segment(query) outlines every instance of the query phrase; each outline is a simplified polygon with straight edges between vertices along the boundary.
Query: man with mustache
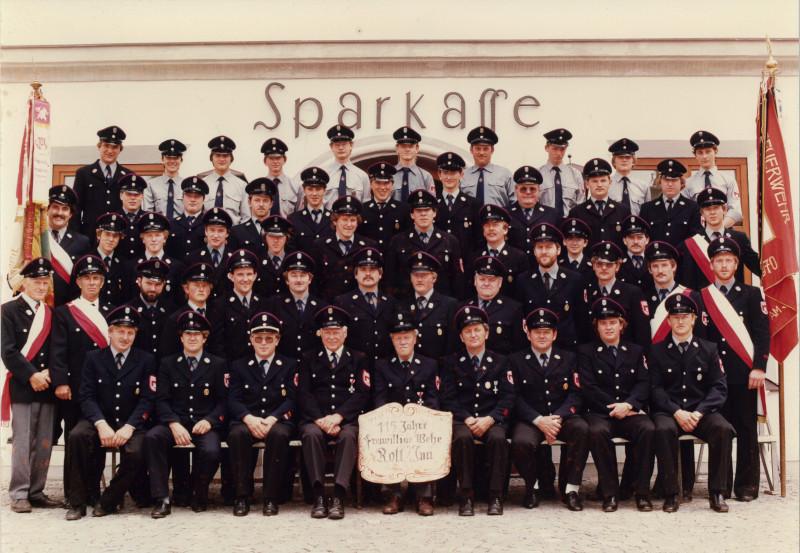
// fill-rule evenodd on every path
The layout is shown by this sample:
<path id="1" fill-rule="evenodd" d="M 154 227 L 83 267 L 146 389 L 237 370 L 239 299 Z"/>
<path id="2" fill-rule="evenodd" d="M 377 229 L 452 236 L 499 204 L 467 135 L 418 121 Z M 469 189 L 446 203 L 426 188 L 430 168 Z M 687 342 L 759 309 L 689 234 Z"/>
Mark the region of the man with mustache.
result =
<path id="1" fill-rule="evenodd" d="M 76 261 L 89 252 L 89 240 L 86 236 L 68 228 L 69 222 L 76 210 L 77 196 L 71 188 L 65 185 L 53 186 L 49 191 L 49 203 L 47 211 L 48 235 L 50 246 L 50 257 L 54 272 L 53 276 L 54 290 L 54 307 L 62 305 L 74 297 L 74 289 L 71 285 L 70 274 Z"/>

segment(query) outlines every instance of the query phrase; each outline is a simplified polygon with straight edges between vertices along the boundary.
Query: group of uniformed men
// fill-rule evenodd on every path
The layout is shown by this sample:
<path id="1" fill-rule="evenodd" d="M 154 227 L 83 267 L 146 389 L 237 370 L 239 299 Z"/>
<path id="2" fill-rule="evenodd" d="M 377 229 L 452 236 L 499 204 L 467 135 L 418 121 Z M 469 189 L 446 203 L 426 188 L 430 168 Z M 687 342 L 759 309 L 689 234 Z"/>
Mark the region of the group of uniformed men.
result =
<path id="1" fill-rule="evenodd" d="M 394 132 L 399 163 L 379 162 L 364 173 L 350 161 L 355 133 L 339 124 L 327 132 L 334 159 L 325 166 L 304 169 L 300 186 L 282 173 L 288 147 L 275 137 L 261 146 L 269 175 L 249 182 L 231 169 L 235 141 L 221 135 L 208 142 L 213 171 L 188 178 L 178 176 L 185 146 L 174 138 L 159 144 L 165 174 L 146 180 L 117 162 L 126 134 L 117 126 L 98 131 L 100 160 L 77 171 L 74 187 L 53 186 L 47 213 L 50 257 L 31 260 L 22 270 L 22 293 L 2 307 L 2 352 L 13 419 L 12 509 L 19 513 L 60 504 L 42 493 L 52 445 L 63 431 L 66 445 L 64 484 L 68 520 L 112 513 L 128 491 L 138 506 L 154 505 L 153 518 L 169 516 L 173 504 L 206 510 L 209 483 L 222 463 L 222 496 L 237 517 L 247 515 L 254 492 L 255 442 L 263 442 L 263 514 L 277 515 L 290 465 L 289 440 L 299 438 L 314 518 L 341 518 L 358 451 L 358 414 L 391 402 L 415 403 L 453 413 L 452 471 L 460 485 L 459 515 L 474 515 L 475 488 L 488 481 L 488 515 L 502 514 L 509 455 L 525 482 L 524 507 L 533 508 L 556 491 L 550 444 L 563 441 L 558 481 L 562 501 L 574 512 L 583 509 L 579 488 L 590 451 L 598 471 L 597 497 L 607 512 L 632 495 L 639 511 L 651 511 L 651 476 L 658 461 L 656 489 L 669 513 L 692 497 L 694 448 L 679 448 L 679 436 L 689 433 L 709 443 L 709 502 L 714 511 L 727 512 L 726 497 L 751 502 L 759 493 L 756 397 L 763 384 L 769 346 L 768 316 L 760 290 L 744 282 L 743 266 L 760 276 L 759 260 L 744 233 L 728 228 L 742 219 L 737 186 L 716 168 L 717 137 L 701 130 L 689 140 L 701 168 L 688 180 L 681 162 L 668 158 L 657 165 L 659 198 L 632 176 L 638 145 L 626 137 L 610 145 L 611 161 L 593 158 L 580 171 L 563 161 L 572 134 L 564 128 L 545 133 L 548 163 L 510 171 L 491 162 L 498 136 L 483 126 L 468 133 L 473 167 L 452 151 L 438 156 L 439 193 L 430 174 L 415 165 L 421 136 L 408 126 Z M 123 452 L 118 473 L 101 494 L 100 479 L 109 446 Z M 412 486 L 420 515 L 434 514 L 432 485 Z M 385 514 L 404 510 L 400 486 L 385 486 Z M 326 449 L 335 441 L 332 491 L 325 495 Z M 614 436 L 628 440 L 621 483 L 618 477 Z M 475 461 L 475 441 L 484 442 L 490 473 L 482 474 Z M 738 437 L 736 472 L 732 472 L 732 437 Z M 678 455 L 683 455 L 683 483 L 678 483 Z M 53 308 L 46 304 L 52 278 Z"/>

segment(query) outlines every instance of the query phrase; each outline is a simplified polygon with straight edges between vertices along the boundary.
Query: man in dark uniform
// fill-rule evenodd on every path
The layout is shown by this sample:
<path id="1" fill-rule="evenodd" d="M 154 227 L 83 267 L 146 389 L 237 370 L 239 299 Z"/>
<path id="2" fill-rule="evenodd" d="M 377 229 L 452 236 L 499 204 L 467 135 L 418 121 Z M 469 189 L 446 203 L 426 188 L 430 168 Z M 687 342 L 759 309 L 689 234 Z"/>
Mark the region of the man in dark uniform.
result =
<path id="1" fill-rule="evenodd" d="M 647 202 L 642 205 L 639 216 L 651 226 L 650 239 L 654 241 L 661 241 L 666 242 L 677 248 L 684 240 L 702 231 L 702 227 L 699 207 L 695 201 L 682 195 L 681 191 L 685 186 L 686 182 L 684 176 L 687 170 L 678 160 L 667 159 L 660 162 L 657 166 L 657 174 L 656 187 L 661 188 L 662 194 L 659 198 Z"/>
<path id="2" fill-rule="evenodd" d="M 355 284 L 352 260 L 352 254 L 366 247 L 376 248 L 377 244 L 374 240 L 367 238 L 356 232 L 362 221 L 361 217 L 362 205 L 360 201 L 352 196 L 342 196 L 333 203 L 333 212 L 331 216 L 331 221 L 334 232 L 330 235 L 324 235 L 315 241 L 311 253 L 317 264 L 318 277 L 313 281 L 315 292 L 327 301 L 331 301 L 339 295 L 352 288 Z"/>
<path id="3" fill-rule="evenodd" d="M 180 185 L 182 192 L 182 212 L 174 215 L 170 225 L 170 235 L 167 242 L 166 249 L 169 255 L 180 259 L 190 252 L 202 247 L 204 243 L 205 234 L 203 222 L 203 206 L 205 198 L 209 192 L 209 187 L 204 180 L 198 177 L 190 177 L 183 180 Z"/>
<path id="4" fill-rule="evenodd" d="M 743 283 L 736 275 L 742 254 L 735 240 L 725 236 L 712 241 L 707 252 L 714 275 L 714 283 L 703 289 L 701 293 L 709 316 L 708 339 L 717 344 L 724 369 L 727 376 L 728 392 L 722 413 L 732 425 L 737 437 L 737 464 L 734 480 L 732 470 L 728 469 L 728 479 L 725 490 L 727 497 L 733 491 L 737 500 L 747 502 L 758 498 L 760 479 L 759 451 L 757 425 L 757 410 L 758 396 L 764 383 L 771 339 L 767 306 L 760 288 Z"/>
<path id="5" fill-rule="evenodd" d="M 612 171 L 611 167 L 604 159 L 595 158 L 586 163 L 583 170 L 583 175 L 586 180 L 589 196 L 586 201 L 572 208 L 569 213 L 569 218 L 577 218 L 583 220 L 589 227 L 591 231 L 589 243 L 594 244 L 603 241 L 610 241 L 622 247 L 622 221 L 631 214 L 630 209 L 622 203 L 611 200 L 608 196 L 611 183 L 610 175 Z"/>
<path id="6" fill-rule="evenodd" d="M 437 228 L 434 224 L 437 203 L 434 196 L 422 190 L 409 194 L 408 201 L 414 223 L 413 228 L 392 238 L 386 261 L 387 273 L 393 280 L 392 284 L 396 295 L 408 295 L 411 291 L 408 269 L 409 259 L 420 250 L 438 259 L 441 265 L 435 287 L 443 294 L 461 298 L 465 297 L 465 288 L 461 247 L 454 236 Z"/>
<path id="7" fill-rule="evenodd" d="M 402 405 L 415 403 L 431 409 L 440 409 L 439 394 L 440 382 L 437 362 L 433 359 L 415 353 L 415 346 L 417 335 L 416 321 L 411 313 L 401 311 L 393 314 L 389 330 L 394 351 L 391 355 L 377 361 L 374 372 L 375 382 L 374 407 L 379 408 L 388 403 L 398 403 Z M 417 499 L 417 512 L 423 516 L 431 516 L 434 512 L 432 501 L 432 487 L 430 483 L 418 483 L 413 485 Z M 383 509 L 384 514 L 395 514 L 403 510 L 404 502 L 400 483 L 389 486 L 383 486 L 383 492 L 390 496 Z"/>
<path id="8" fill-rule="evenodd" d="M 586 223 L 579 219 L 571 218 L 562 222 L 560 229 L 564 237 L 564 247 L 559 258 L 559 264 L 574 271 L 579 272 L 585 280 L 591 278 L 593 274 L 591 263 L 591 256 L 588 247 L 591 230 Z"/>
<path id="9" fill-rule="evenodd" d="M 295 239 L 298 250 L 310 252 L 316 239 L 326 236 L 332 232 L 330 218 L 332 212 L 324 207 L 324 198 L 329 180 L 328 174 L 322 169 L 315 167 L 310 167 L 301 172 L 301 176 L 305 207 L 293 213 L 289 217 L 295 228 Z"/>
<path id="10" fill-rule="evenodd" d="M 100 300 L 111 305 L 121 305 L 123 301 L 123 281 L 124 277 L 123 266 L 123 261 L 118 254 L 120 240 L 125 234 L 125 223 L 122 217 L 116 213 L 106 213 L 98 218 L 95 231 L 97 244 L 96 255 L 102 260 L 106 267 L 105 283 L 101 291 Z"/>
<path id="11" fill-rule="evenodd" d="M 88 237 L 68 228 L 69 222 L 75 212 L 77 201 L 76 193 L 66 185 L 53 186 L 49 191 L 49 202 L 47 213 L 49 235 L 50 259 L 54 272 L 53 276 L 54 288 L 54 306 L 57 307 L 74 298 L 74 290 L 71 286 L 70 277 L 74 263 L 80 258 L 88 253 L 90 248 Z"/>
<path id="12" fill-rule="evenodd" d="M 276 191 L 275 183 L 268 178 L 260 178 L 252 180 L 246 187 L 245 191 L 248 195 L 248 203 L 252 217 L 248 220 L 233 227 L 228 242 L 232 249 L 246 249 L 260 255 L 264 247 L 265 223 L 271 212 Z"/>
<path id="13" fill-rule="evenodd" d="M 400 303 L 400 310 L 415 314 L 417 323 L 416 351 L 420 354 L 437 360 L 440 368 L 444 365 L 446 355 L 457 347 L 455 333 L 450 330 L 457 308 L 457 299 L 443 295 L 434 288 L 440 263 L 436 258 L 424 252 L 417 252 L 409 261 L 410 280 L 414 291 L 413 295 Z"/>
<path id="14" fill-rule="evenodd" d="M 644 252 L 649 240 L 650 227 L 644 220 L 634 215 L 630 215 L 622 223 L 623 242 L 625 246 L 625 252 L 617 275 L 620 281 L 634 285 L 643 290 L 652 286 L 652 277 L 648 271 L 644 257 Z"/>
<path id="15" fill-rule="evenodd" d="M 145 179 L 131 172 L 119 179 L 118 184 L 120 191 L 121 207 L 120 212 L 126 225 L 124 237 L 121 241 L 119 254 L 125 259 L 133 259 L 141 257 L 144 251 L 144 245 L 139 236 L 137 221 L 144 212 L 142 208 L 143 194 L 147 186 Z"/>
<path id="16" fill-rule="evenodd" d="M 486 339 L 487 346 L 490 350 L 504 355 L 508 355 L 522 348 L 525 343 L 525 335 L 522 325 L 523 316 L 521 303 L 501 293 L 503 284 L 507 271 L 501 261 L 491 256 L 483 256 L 474 261 L 474 285 L 477 295 L 458 304 L 458 308 L 470 305 L 478 307 L 484 311 L 488 317 L 489 333 Z"/>
<path id="17" fill-rule="evenodd" d="M 392 345 L 389 334 L 389 327 L 392 316 L 397 309 L 397 301 L 378 290 L 383 276 L 383 258 L 375 248 L 365 248 L 353 254 L 352 259 L 357 287 L 337 296 L 333 303 L 350 314 L 350 321 L 348 325 L 348 338 L 345 344 L 366 354 L 371 363 L 390 354 Z"/>
<path id="18" fill-rule="evenodd" d="M 290 245 L 290 240 L 293 230 L 293 225 L 289 220 L 279 215 L 270 215 L 261 223 L 264 231 L 264 237 L 265 247 L 261 249 L 260 253 L 256 252 L 261 261 L 255 288 L 263 297 L 269 297 L 286 291 L 286 285 L 281 272 L 281 266 L 286 256 L 293 251 L 294 247 Z"/>
<path id="19" fill-rule="evenodd" d="M 184 260 L 185 266 L 190 266 L 199 263 L 207 263 L 213 268 L 216 286 L 212 292 L 212 299 L 221 295 L 230 289 L 230 282 L 227 278 L 227 262 L 234 250 L 227 242 L 229 237 L 233 222 L 229 213 L 223 208 L 213 207 L 204 213 L 203 218 L 205 237 L 205 244 L 199 248 L 187 254 Z"/>
<path id="20" fill-rule="evenodd" d="M 73 186 L 77 197 L 77 219 L 76 223 L 80 225 L 80 232 L 89 237 L 95 222 L 100 215 L 107 212 L 119 212 L 122 208 L 118 179 L 132 171 L 117 162 L 118 157 L 123 149 L 123 142 L 126 136 L 122 128 L 111 126 L 98 131 L 97 135 L 99 139 L 97 145 L 100 157 L 93 164 L 81 167 L 76 172 Z"/>
<path id="21" fill-rule="evenodd" d="M 228 399 L 231 425 L 227 441 L 229 445 L 236 497 L 233 512 L 234 516 L 246 516 L 250 510 L 249 499 L 254 490 L 253 475 L 255 458 L 252 448 L 253 443 L 261 441 L 265 442 L 262 476 L 264 495 L 263 515 L 273 516 L 278 514 L 280 490 L 287 473 L 286 469 L 290 456 L 289 443 L 294 431 L 294 421 L 296 413 L 297 360 L 276 353 L 276 348 L 281 338 L 281 323 L 272 313 L 261 312 L 254 317 L 249 326 L 251 353 L 235 362 L 232 366 Z"/>
<path id="22" fill-rule="evenodd" d="M 744 282 L 744 267 L 748 268 L 752 274 L 761 277 L 762 270 L 758 253 L 753 250 L 750 240 L 745 233 L 725 227 L 724 221 L 726 217 L 727 199 L 723 192 L 715 188 L 708 188 L 701 191 L 697 196 L 697 200 L 702 216 L 705 221 L 705 228 L 699 233 L 684 241 L 678 249 L 682 257 L 682 269 L 679 275 L 681 283 L 695 290 L 699 290 L 714 282 L 714 277 L 706 251 L 710 242 L 719 237 L 725 237 L 735 241 L 741 253 L 735 276 L 737 281 Z"/>
<path id="23" fill-rule="evenodd" d="M 132 347 L 139 322 L 138 313 L 128 305 L 116 309 L 108 315 L 109 346 L 87 353 L 80 388 L 80 401 L 84 416 L 71 433 L 67 450 L 70 457 L 70 507 L 65 520 L 77 520 L 86 515 L 86 505 L 93 489 L 99 489 L 100 472 L 94 469 L 105 464 L 105 448 L 113 447 L 120 448 L 122 455 L 116 474 L 99 498 L 92 515 L 98 518 L 113 513 L 122 501 L 125 493 L 130 490 L 135 497 L 141 495 L 143 491 L 133 488 L 142 483 L 145 469 L 144 435 L 153 417 L 153 405 L 156 388 L 156 368 L 154 358 L 149 354 Z"/>
<path id="24" fill-rule="evenodd" d="M 460 516 L 474 516 L 474 439 L 481 439 L 485 444 L 490 470 L 488 515 L 503 515 L 503 489 L 508 462 L 508 445 L 506 441 L 510 415 L 515 403 L 513 376 L 506 357 L 486 349 L 486 342 L 489 332 L 489 319 L 484 310 L 471 306 L 465 306 L 457 312 L 454 323 L 464 347 L 448 356 L 442 374 L 441 408 L 453 412 L 453 442 L 452 447 L 453 467 L 461 484 Z"/>
<path id="25" fill-rule="evenodd" d="M 157 501 L 151 518 L 163 518 L 171 513 L 168 481 L 171 461 L 176 458 L 170 454 L 173 447 L 194 445 L 191 479 L 192 483 L 192 511 L 197 512 L 206 511 L 209 485 L 219 465 L 222 435 L 227 414 L 227 362 L 223 359 L 203 350 L 210 331 L 210 324 L 201 314 L 186 311 L 178 318 L 177 325 L 184 351 L 161 359 L 158 372 L 155 411 L 158 424 L 148 431 L 144 441 L 149 474 L 151 496 Z"/>
<path id="26" fill-rule="evenodd" d="M 160 339 L 167 316 L 175 309 L 175 305 L 167 299 L 162 297 L 167 276 L 168 268 L 162 261 L 156 259 L 143 262 L 136 267 L 138 275 L 137 284 L 139 292 L 134 298 L 125 304 L 130 306 L 137 310 L 141 318 L 140 327 L 134 343 L 135 347 L 153 355 L 159 362 L 161 355 L 159 348 Z"/>
<path id="27" fill-rule="evenodd" d="M 461 185 L 462 191 L 476 198 L 481 206 L 490 203 L 507 208 L 515 201 L 514 190 L 511 172 L 508 168 L 492 163 L 492 156 L 499 139 L 496 133 L 489 127 L 482 126 L 472 129 L 467 136 L 467 140 L 470 144 L 470 153 L 473 157 L 474 165 L 466 169 Z"/>
<path id="28" fill-rule="evenodd" d="M 522 505 L 529 509 L 537 507 L 540 501 L 537 464 L 538 459 L 537 450 L 543 440 L 550 446 L 557 438 L 565 442 L 561 450 L 559 481 L 563 501 L 570 511 L 581 511 L 583 507 L 578 493 L 589 450 L 589 427 L 581 417 L 582 407 L 575 353 L 554 347 L 559 322 L 556 314 L 548 309 L 540 308 L 529 313 L 525 320 L 530 347 L 515 353 L 509 359 L 515 385 L 514 429 L 512 433 L 511 456 L 527 487 Z"/>
<path id="29" fill-rule="evenodd" d="M 393 168 L 397 169 L 393 179 L 394 187 L 391 193 L 392 198 L 404 204 L 409 194 L 419 189 L 425 190 L 433 194 L 436 193 L 434 182 L 432 175 L 417 165 L 417 159 L 422 138 L 418 132 L 406 125 L 397 129 L 392 136 L 396 142 L 395 149 L 398 156 L 398 164 Z"/>
<path id="30" fill-rule="evenodd" d="M 161 154 L 161 162 L 164 167 L 164 174 L 150 178 L 147 182 L 147 188 L 144 194 L 143 210 L 148 211 L 153 211 L 161 213 L 167 217 L 170 221 L 174 220 L 175 216 L 183 213 L 182 194 L 177 188 L 182 180 L 179 173 L 187 147 L 180 141 L 176 139 L 166 139 L 158 147 Z"/>
<path id="31" fill-rule="evenodd" d="M 299 377 L 297 387 L 297 401 L 301 416 L 299 436 L 302 443 L 303 461 L 311 484 L 314 501 L 311 513 L 312 518 L 325 518 L 340 519 L 344 517 L 344 499 L 358 455 L 358 416 L 369 406 L 371 389 L 370 378 L 371 364 L 366 355 L 344 345 L 348 332 L 349 315 L 339 307 L 329 306 L 319 311 L 314 318 L 320 328 L 321 346 L 314 350 L 304 352 L 299 363 Z M 334 483 L 334 494 L 328 507 L 324 498 L 325 452 L 329 440 L 335 440 Z"/>
<path id="32" fill-rule="evenodd" d="M 623 307 L 627 324 L 624 334 L 624 338 L 637 344 L 642 347 L 647 347 L 651 342 L 649 328 L 650 313 L 648 304 L 644 297 L 642 290 L 634 285 L 622 282 L 617 276 L 623 254 L 619 247 L 610 242 L 602 242 L 592 247 L 592 265 L 595 276 L 583 290 L 583 300 L 579 305 L 578 326 L 579 338 L 585 342 L 591 340 L 594 334 L 590 317 L 590 308 L 599 298 L 607 297 L 612 299 Z"/>
<path id="33" fill-rule="evenodd" d="M 511 206 L 509 212 L 511 219 L 508 240 L 510 245 L 526 253 L 530 256 L 533 249 L 533 243 L 530 237 L 531 230 L 538 224 L 545 223 L 558 227 L 562 218 L 561 211 L 552 207 L 546 206 L 539 202 L 540 186 L 543 181 L 541 173 L 533 167 L 525 165 L 515 171 L 514 176 L 516 201 Z"/>
<path id="34" fill-rule="evenodd" d="M 651 477 L 654 465 L 654 424 L 643 410 L 649 397 L 650 381 L 645 365 L 642 346 L 620 339 L 626 323 L 625 309 L 611 298 L 601 298 L 594 302 L 591 309 L 591 316 L 598 338 L 580 346 L 578 354 L 578 373 L 587 412 L 585 418 L 590 428 L 590 449 L 597 468 L 599 496 L 603 498 L 603 512 L 617 511 L 619 491 L 615 446 L 612 437 L 621 437 L 630 441 L 637 460 L 634 470 L 634 488 L 637 510 L 642 511 L 653 511 L 649 498 Z"/>
<path id="35" fill-rule="evenodd" d="M 554 226 L 547 223 L 540 223 L 531 230 L 530 235 L 533 245 L 532 251 L 537 265 L 530 271 L 517 279 L 515 298 L 522 303 L 524 310 L 529 312 L 537 308 L 545 308 L 555 313 L 558 317 L 558 331 L 556 335 L 556 342 L 559 347 L 573 352 L 577 351 L 578 339 L 575 320 L 576 309 L 582 299 L 583 281 L 580 273 L 560 264 L 561 243 L 564 239 L 560 231 Z"/>
<path id="36" fill-rule="evenodd" d="M 393 236 L 406 230 L 411 224 L 409 209 L 405 199 L 401 200 L 392 197 L 392 188 L 394 181 L 395 167 L 385 162 L 379 162 L 370 166 L 368 171 L 372 193 L 372 199 L 364 203 L 362 214 L 363 222 L 358 229 L 363 235 L 376 241 L 382 255 L 387 255 L 389 242 Z"/>
<path id="37" fill-rule="evenodd" d="M 211 195 L 206 197 L 204 207 L 206 211 L 214 207 L 227 210 L 234 224 L 246 221 L 251 215 L 246 199 L 245 189 L 247 182 L 245 175 L 230 168 L 234 158 L 233 152 L 236 148 L 235 142 L 228 137 L 220 135 L 211 139 L 208 144 L 213 170 L 197 174 L 209 184 Z"/>
<path id="38" fill-rule="evenodd" d="M 163 294 L 163 298 L 177 301 L 181 298 L 178 288 L 181 272 L 184 266 L 179 260 L 166 254 L 165 249 L 166 241 L 169 235 L 170 223 L 167 218 L 159 213 L 151 212 L 142 215 L 137 222 L 140 239 L 144 243 L 145 249 L 143 255 L 137 258 L 128 259 L 125 263 L 123 270 L 123 298 L 129 301 L 134 298 L 138 291 L 136 284 L 138 274 L 136 267 L 145 261 L 157 259 L 163 262 L 168 268 Z"/>
<path id="39" fill-rule="evenodd" d="M 288 291 L 266 299 L 264 310 L 275 315 L 282 323 L 281 339 L 278 345 L 278 353 L 298 360 L 303 351 L 309 351 L 318 347 L 318 339 L 313 316 L 327 304 L 324 300 L 310 293 L 309 289 L 317 266 L 312 257 L 304 252 L 297 251 L 286 256 L 282 266 L 282 272 Z"/>
<path id="40" fill-rule="evenodd" d="M 65 497 L 69 500 L 70 469 L 68 452 L 70 434 L 82 416 L 78 395 L 87 353 L 91 350 L 106 347 L 108 343 L 107 325 L 105 319 L 115 307 L 100 301 L 100 294 L 104 281 L 106 270 L 101 260 L 89 254 L 76 262 L 72 275 L 81 292 L 79 297 L 55 309 L 50 346 L 50 374 L 57 398 L 54 439 L 55 443 L 61 431 L 61 421 L 64 421 L 64 441 L 66 446 L 64 468 Z M 90 498 L 96 500 L 99 496 L 99 487 L 90 490 Z"/>
<path id="41" fill-rule="evenodd" d="M 436 227 L 453 235 L 460 244 L 478 244 L 481 238 L 481 228 L 479 222 L 479 212 L 482 205 L 476 198 L 463 192 L 460 187 L 464 172 L 465 162 L 462 157 L 452 151 L 441 154 L 437 159 L 438 174 L 442 184 L 442 190 L 437 196 L 437 207 L 434 223 Z"/>
<path id="42" fill-rule="evenodd" d="M 491 256 L 497 258 L 504 266 L 507 274 L 503 275 L 502 293 L 509 296 L 513 295 L 516 279 L 530 268 L 528 254 L 510 245 L 507 240 L 511 218 L 508 212 L 501 207 L 491 204 L 486 204 L 481 208 L 480 215 L 483 237 L 482 246 L 473 250 L 466 258 L 465 282 L 472 283 L 473 278 L 472 268 L 476 259 L 485 256 Z M 470 284 L 470 291 L 474 289 Z"/>
<path id="43" fill-rule="evenodd" d="M 229 364 L 241 358 L 252 354 L 252 345 L 248 334 L 250 322 L 254 315 L 264 311 L 265 297 L 254 292 L 253 287 L 257 277 L 258 259 L 254 253 L 244 249 L 240 249 L 233 253 L 227 263 L 228 278 L 233 284 L 232 288 L 227 294 L 219 296 L 212 301 L 212 309 L 218 316 L 216 320 L 217 326 L 211 329 L 212 333 L 225 344 L 222 354 Z"/>
<path id="44" fill-rule="evenodd" d="M 655 445 L 659 473 L 664 475 L 665 501 L 662 508 L 666 513 L 678 511 L 678 436 L 689 433 L 700 438 L 709 445 L 709 499 L 712 510 L 726 513 L 728 509 L 724 499 L 727 475 L 731 460 L 733 429 L 721 414 L 727 393 L 726 376 L 715 344 L 692 335 L 699 308 L 691 298 L 680 294 L 674 294 L 665 300 L 671 331 L 667 338 L 654 345 L 648 357 L 651 386 L 651 410 L 656 428 Z"/>
<path id="45" fill-rule="evenodd" d="M 40 257 L 32 260 L 21 269 L 22 291 L 18 297 L 2 305 L 0 318 L 2 326 L 2 362 L 8 371 L 3 390 L 3 425 L 8 424 L 6 409 L 10 409 L 12 430 L 11 475 L 8 492 L 11 500 L 11 510 L 18 513 L 31 512 L 32 507 L 51 508 L 61 505 L 43 493 L 52 446 L 52 435 L 55 415 L 53 387 L 49 369 L 50 337 L 52 309 L 43 302 L 49 290 L 52 267 L 48 259 Z"/>

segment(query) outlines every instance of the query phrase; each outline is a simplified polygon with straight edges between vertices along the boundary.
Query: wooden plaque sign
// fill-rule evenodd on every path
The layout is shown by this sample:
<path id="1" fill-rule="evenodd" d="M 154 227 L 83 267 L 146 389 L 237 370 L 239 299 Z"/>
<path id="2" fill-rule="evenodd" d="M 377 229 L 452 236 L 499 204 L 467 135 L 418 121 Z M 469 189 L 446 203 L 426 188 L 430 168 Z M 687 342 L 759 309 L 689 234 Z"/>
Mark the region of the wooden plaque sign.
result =
<path id="1" fill-rule="evenodd" d="M 452 413 L 435 410 L 413 403 L 402 406 L 398 403 L 390 403 L 359 417 L 359 447 L 358 468 L 363 478 L 371 482 L 383 484 L 394 484 L 406 480 L 413 483 L 426 482 L 440 479 L 449 473 L 451 462 L 450 449 L 452 434 Z"/>

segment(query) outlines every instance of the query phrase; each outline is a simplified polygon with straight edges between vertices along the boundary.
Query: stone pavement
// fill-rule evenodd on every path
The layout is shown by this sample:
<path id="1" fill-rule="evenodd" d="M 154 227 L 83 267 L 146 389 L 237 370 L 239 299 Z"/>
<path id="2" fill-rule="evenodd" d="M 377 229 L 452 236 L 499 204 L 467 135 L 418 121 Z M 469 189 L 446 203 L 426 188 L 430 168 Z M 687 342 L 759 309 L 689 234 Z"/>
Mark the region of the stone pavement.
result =
<path id="1" fill-rule="evenodd" d="M 262 517 L 259 503 L 247 518 L 232 517 L 231 508 L 216 504 L 205 513 L 193 513 L 189 508 L 177 508 L 167 519 L 151 520 L 148 509 L 135 510 L 129 498 L 121 512 L 98 520 L 89 516 L 77 522 L 64 521 L 64 509 L 36 510 L 30 514 L 11 513 L 7 494 L 8 472 L 4 473 L 0 514 L 2 552 L 156 552 L 160 553 L 222 551 L 228 553 L 273 551 L 281 553 L 308 552 L 342 552 L 353 553 L 384 552 L 399 545 L 406 552 L 576 552 L 609 550 L 658 552 L 759 551 L 768 553 L 797 552 L 799 547 L 798 484 L 797 464 L 791 464 L 787 498 L 762 493 L 757 501 L 747 504 L 731 501 L 729 514 L 716 514 L 708 508 L 706 484 L 698 482 L 693 503 L 684 503 L 675 515 L 660 512 L 661 501 L 654 502 L 656 509 L 651 513 L 637 513 L 632 499 L 622 503 L 617 513 L 604 514 L 599 503 L 585 501 L 583 513 L 570 513 L 558 502 L 545 502 L 533 511 L 520 507 L 522 487 L 513 486 L 502 517 L 485 516 L 486 503 L 478 503 L 475 518 L 457 517 L 458 506 L 438 507 L 435 516 L 422 518 L 411 511 L 392 516 L 383 516 L 378 505 L 370 504 L 359 510 L 349 503 L 344 521 L 314 520 L 309 517 L 310 508 L 300 500 L 283 505 L 277 517 Z M 46 493 L 61 500 L 61 481 L 49 482 Z M 588 474 L 582 492 L 591 491 L 595 476 Z"/>

